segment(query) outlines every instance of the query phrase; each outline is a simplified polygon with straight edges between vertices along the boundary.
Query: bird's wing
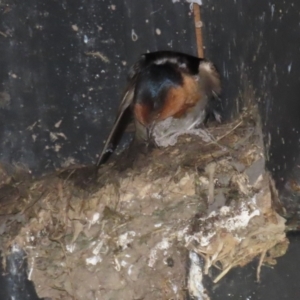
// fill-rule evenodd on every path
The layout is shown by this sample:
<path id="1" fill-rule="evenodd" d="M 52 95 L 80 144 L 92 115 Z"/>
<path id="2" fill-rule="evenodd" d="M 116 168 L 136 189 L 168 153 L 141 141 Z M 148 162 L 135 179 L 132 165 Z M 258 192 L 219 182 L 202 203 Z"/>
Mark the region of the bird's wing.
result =
<path id="1" fill-rule="evenodd" d="M 102 162 L 103 158 L 107 151 L 109 145 L 114 135 L 122 117 L 127 108 L 132 104 L 134 97 L 135 87 L 137 78 L 141 70 L 142 66 L 144 62 L 144 55 L 142 55 L 138 61 L 134 64 L 133 64 L 129 70 L 128 75 L 128 84 L 121 102 L 118 108 L 117 115 L 115 121 L 107 139 L 100 155 L 97 161 L 96 165 L 96 169 L 98 169 Z"/>
<path id="2" fill-rule="evenodd" d="M 102 162 L 103 158 L 107 151 L 109 145 L 114 135 L 122 117 L 126 109 L 130 106 L 132 102 L 134 97 L 135 81 L 131 81 L 133 82 L 130 82 L 126 90 L 118 109 L 117 115 L 115 121 L 107 139 L 100 155 L 97 161 L 96 168 L 98 169 Z"/>

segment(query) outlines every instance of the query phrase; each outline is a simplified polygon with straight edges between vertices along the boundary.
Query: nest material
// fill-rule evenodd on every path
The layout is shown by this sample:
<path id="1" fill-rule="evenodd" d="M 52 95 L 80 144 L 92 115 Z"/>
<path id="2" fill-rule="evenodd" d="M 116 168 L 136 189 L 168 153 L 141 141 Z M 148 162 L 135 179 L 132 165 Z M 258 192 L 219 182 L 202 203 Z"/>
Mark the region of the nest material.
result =
<path id="1" fill-rule="evenodd" d="M 213 267 L 219 268 L 219 275 L 213 279 L 217 283 L 232 267 L 244 265 L 256 257 L 260 257 L 257 275 L 263 262 L 274 263 L 276 257 L 284 254 L 288 243 L 285 236 L 285 220 L 273 209 L 272 200 L 276 195 L 269 175 L 264 169 L 264 152 L 261 131 L 253 116 L 245 115 L 234 122 L 220 125 L 203 130 L 205 141 L 199 136 L 180 136 L 175 146 L 161 149 L 155 149 L 146 155 L 140 154 L 135 160 L 131 168 L 119 172 L 124 157 L 103 167 L 96 182 L 91 182 L 90 168 L 82 167 L 65 170 L 39 180 L 22 180 L 2 174 L 0 230 L 2 250 L 7 254 L 12 244 L 26 250 L 29 268 L 29 279 L 34 281 L 38 296 L 56 299 L 184 299 L 188 287 L 191 296 L 206 299 L 195 268 L 192 263 L 196 260 L 193 252 L 205 258 L 204 275 Z M 186 283 L 186 267 L 188 257 L 192 258 L 189 276 Z"/>

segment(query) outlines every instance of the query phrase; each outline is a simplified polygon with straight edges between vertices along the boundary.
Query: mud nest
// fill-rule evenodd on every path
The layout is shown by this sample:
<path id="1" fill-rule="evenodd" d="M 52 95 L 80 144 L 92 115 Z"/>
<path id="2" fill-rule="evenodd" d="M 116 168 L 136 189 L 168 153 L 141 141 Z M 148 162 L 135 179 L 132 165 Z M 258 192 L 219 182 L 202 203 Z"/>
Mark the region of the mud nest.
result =
<path id="1" fill-rule="evenodd" d="M 28 278 L 33 281 L 39 296 L 54 299 L 184 299 L 187 293 L 198 299 L 210 299 L 201 283 L 202 274 L 210 274 L 210 268 L 217 268 L 218 276 L 211 279 L 216 283 L 233 268 L 244 265 L 258 257 L 257 278 L 262 264 L 275 264 L 275 258 L 284 254 L 288 244 L 285 234 L 285 221 L 280 215 L 280 207 L 275 188 L 269 174 L 265 170 L 265 161 L 261 129 L 254 110 L 231 122 L 206 128 L 196 136 L 179 136 L 176 146 L 154 149 L 150 153 L 137 155 L 129 168 L 122 166 L 128 157 L 128 153 L 122 154 L 99 170 L 97 178 L 93 178 L 93 171 L 90 167 L 82 166 L 62 170 L 38 180 L 26 178 L 19 172 L 9 176 L 3 169 L 1 174 L 0 203 L 1 210 L 0 223 L 1 244 L 3 253 L 10 256 L 13 251 L 26 251 L 28 263 Z"/>

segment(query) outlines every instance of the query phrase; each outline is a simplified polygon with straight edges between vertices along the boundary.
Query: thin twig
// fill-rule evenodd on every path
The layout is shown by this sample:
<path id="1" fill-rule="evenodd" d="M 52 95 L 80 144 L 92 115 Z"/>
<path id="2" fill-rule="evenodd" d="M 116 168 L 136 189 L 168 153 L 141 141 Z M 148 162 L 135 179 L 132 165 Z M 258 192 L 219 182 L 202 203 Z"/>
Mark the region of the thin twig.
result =
<path id="1" fill-rule="evenodd" d="M 229 272 L 232 267 L 231 263 L 227 268 L 222 271 L 213 281 L 215 283 L 216 283 L 220 280 Z"/>
<path id="2" fill-rule="evenodd" d="M 27 205 L 25 207 L 20 213 L 20 215 L 24 214 L 29 208 L 33 206 L 41 199 L 42 199 L 46 192 L 46 190 L 44 190 L 40 196 L 35 199 L 34 199 Z"/>
<path id="3" fill-rule="evenodd" d="M 260 277 L 261 267 L 263 263 L 266 253 L 267 250 L 264 250 L 261 254 L 259 262 L 257 269 L 257 275 L 256 273 L 257 277 L 257 282 L 260 282 Z"/>
<path id="4" fill-rule="evenodd" d="M 5 32 L 0 31 L 0 35 L 1 35 L 6 38 L 7 36 L 7 34 L 3 33 Z"/>
<path id="5" fill-rule="evenodd" d="M 207 144 L 205 145 L 207 146 L 211 144 L 216 143 L 222 139 L 227 136 L 237 128 L 243 123 L 243 120 L 239 122 L 239 123 L 226 133 L 220 137 L 218 138 L 214 141 Z"/>

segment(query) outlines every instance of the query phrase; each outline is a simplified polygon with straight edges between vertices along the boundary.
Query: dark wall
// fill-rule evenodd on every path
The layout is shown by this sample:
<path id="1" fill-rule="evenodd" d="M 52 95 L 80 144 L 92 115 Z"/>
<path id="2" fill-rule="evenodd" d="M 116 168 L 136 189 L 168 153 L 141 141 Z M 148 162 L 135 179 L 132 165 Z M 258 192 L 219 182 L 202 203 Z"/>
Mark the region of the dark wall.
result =
<path id="1" fill-rule="evenodd" d="M 9 164 L 23 164 L 37 174 L 70 163 L 88 163 L 95 162 L 95 158 L 101 148 L 114 119 L 128 68 L 143 52 L 161 49 L 174 49 L 196 55 L 193 19 L 188 3 L 156 0 L 93 0 L 89 1 L 79 0 L 7 0 L 0 3 L 0 160 Z M 93 52 L 97 55 L 88 55 Z"/>
<path id="2" fill-rule="evenodd" d="M 223 0 L 205 0 L 202 9 L 202 15 L 204 22 L 204 36 L 207 55 L 219 65 L 224 81 L 225 106 L 234 108 L 225 110 L 233 113 L 236 108 L 236 103 L 241 103 L 241 99 L 259 102 L 264 130 L 265 141 L 269 149 L 267 166 L 273 173 L 280 188 L 282 188 L 286 178 L 292 173 L 294 168 L 300 168 L 295 162 L 299 156 L 300 122 L 300 17 L 300 2 L 275 0 L 272 2 L 264 0 L 226 0 L 226 6 Z"/>

